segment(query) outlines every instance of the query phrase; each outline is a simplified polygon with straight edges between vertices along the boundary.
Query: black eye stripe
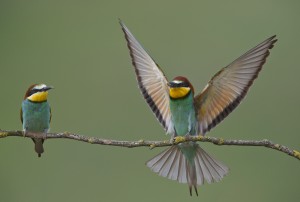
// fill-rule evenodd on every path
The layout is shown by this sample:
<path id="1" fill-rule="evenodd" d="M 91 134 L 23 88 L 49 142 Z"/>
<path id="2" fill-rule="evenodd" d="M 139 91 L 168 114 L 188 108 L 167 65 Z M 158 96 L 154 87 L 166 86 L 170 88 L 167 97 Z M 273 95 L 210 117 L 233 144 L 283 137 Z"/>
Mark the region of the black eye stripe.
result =
<path id="1" fill-rule="evenodd" d="M 185 82 L 179 83 L 170 82 L 170 87 L 189 87 L 189 84 Z"/>
<path id="2" fill-rule="evenodd" d="M 35 93 L 40 92 L 47 91 L 43 88 L 41 89 L 34 89 L 30 90 L 29 94 L 27 95 L 30 96 Z"/>
<path id="3" fill-rule="evenodd" d="M 36 89 L 32 89 L 32 91 L 31 89 L 28 96 L 30 96 L 35 93 L 38 92 Z"/>

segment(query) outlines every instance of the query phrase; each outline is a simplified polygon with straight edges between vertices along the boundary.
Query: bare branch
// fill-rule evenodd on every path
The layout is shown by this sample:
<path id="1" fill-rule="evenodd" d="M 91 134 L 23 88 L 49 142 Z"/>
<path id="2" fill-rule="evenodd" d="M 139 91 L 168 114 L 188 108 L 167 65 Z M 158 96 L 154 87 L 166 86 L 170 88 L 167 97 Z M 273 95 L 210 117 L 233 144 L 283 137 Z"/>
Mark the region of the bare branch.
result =
<path id="1" fill-rule="evenodd" d="M 21 131 L 14 131 L 0 130 L 0 138 L 10 137 L 15 136 L 22 137 L 35 138 L 52 139 L 63 138 L 75 140 L 88 143 L 95 144 L 114 146 L 126 147 L 130 148 L 137 147 L 150 147 L 150 149 L 157 147 L 164 147 L 178 144 L 184 142 L 192 141 L 197 142 L 197 141 L 202 142 L 209 142 L 219 146 L 224 145 L 250 146 L 262 146 L 283 152 L 299 160 L 300 160 L 300 152 L 296 150 L 293 150 L 283 145 L 276 144 L 266 139 L 260 140 L 227 140 L 220 138 L 205 136 L 180 136 L 173 138 L 175 139 L 160 141 L 148 141 L 144 140 L 134 141 L 126 141 L 112 140 L 93 137 L 89 137 L 77 134 L 67 132 L 59 133 L 49 133 L 45 134 L 41 133 L 36 133 L 28 132 L 25 134 Z"/>

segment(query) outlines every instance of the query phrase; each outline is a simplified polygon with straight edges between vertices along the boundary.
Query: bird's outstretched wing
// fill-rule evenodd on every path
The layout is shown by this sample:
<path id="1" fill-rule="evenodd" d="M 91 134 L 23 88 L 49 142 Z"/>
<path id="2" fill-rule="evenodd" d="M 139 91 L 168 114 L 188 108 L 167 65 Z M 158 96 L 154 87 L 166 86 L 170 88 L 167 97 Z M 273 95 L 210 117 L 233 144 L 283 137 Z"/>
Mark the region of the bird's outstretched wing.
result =
<path id="1" fill-rule="evenodd" d="M 276 41 L 275 36 L 272 36 L 264 41 L 241 56 L 226 67 L 222 69 L 216 74 L 212 78 L 202 92 L 195 97 L 195 103 L 199 124 L 199 132 L 204 135 L 208 131 L 210 130 L 223 120 L 226 116 L 234 110 L 245 96 L 248 90 L 258 75 L 269 54 L 269 49 L 271 49 Z"/>
<path id="2" fill-rule="evenodd" d="M 169 107 L 168 82 L 164 74 L 160 68 L 148 54 L 125 25 L 122 21 L 119 21 L 126 38 L 128 47 L 130 51 L 130 54 L 135 71 L 139 87 L 146 101 L 155 115 L 158 120 L 167 132 L 169 126 L 171 123 L 171 116 Z"/>

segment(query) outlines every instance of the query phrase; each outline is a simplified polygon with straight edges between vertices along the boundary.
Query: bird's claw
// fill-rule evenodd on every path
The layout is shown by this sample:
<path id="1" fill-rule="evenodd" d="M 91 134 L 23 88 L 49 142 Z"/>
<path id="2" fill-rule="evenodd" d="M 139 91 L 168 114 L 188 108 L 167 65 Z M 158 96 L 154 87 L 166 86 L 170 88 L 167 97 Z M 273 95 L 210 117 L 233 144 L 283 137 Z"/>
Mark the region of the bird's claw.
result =
<path id="1" fill-rule="evenodd" d="M 45 133 L 40 134 L 42 135 L 42 139 L 45 140 L 47 139 L 47 134 Z"/>
<path id="2" fill-rule="evenodd" d="M 185 137 L 183 136 L 177 136 L 173 138 L 173 143 L 176 144 L 177 144 L 184 141 L 185 139 Z"/>

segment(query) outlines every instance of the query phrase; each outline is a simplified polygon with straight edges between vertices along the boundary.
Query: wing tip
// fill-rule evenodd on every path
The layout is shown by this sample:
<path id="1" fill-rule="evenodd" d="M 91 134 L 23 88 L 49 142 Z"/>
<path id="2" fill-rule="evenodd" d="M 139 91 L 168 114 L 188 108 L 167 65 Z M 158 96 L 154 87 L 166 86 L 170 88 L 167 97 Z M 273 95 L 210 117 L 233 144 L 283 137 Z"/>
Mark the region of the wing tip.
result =
<path id="1" fill-rule="evenodd" d="M 125 25 L 123 21 L 121 20 L 122 19 L 118 17 L 119 25 L 120 23 L 121 27 L 124 27 Z"/>
<path id="2" fill-rule="evenodd" d="M 272 49 L 274 46 L 274 45 L 278 40 L 276 37 L 278 36 L 276 34 L 270 37 L 266 40 L 267 44 L 269 41 L 270 44 L 268 48 L 268 49 Z"/>

